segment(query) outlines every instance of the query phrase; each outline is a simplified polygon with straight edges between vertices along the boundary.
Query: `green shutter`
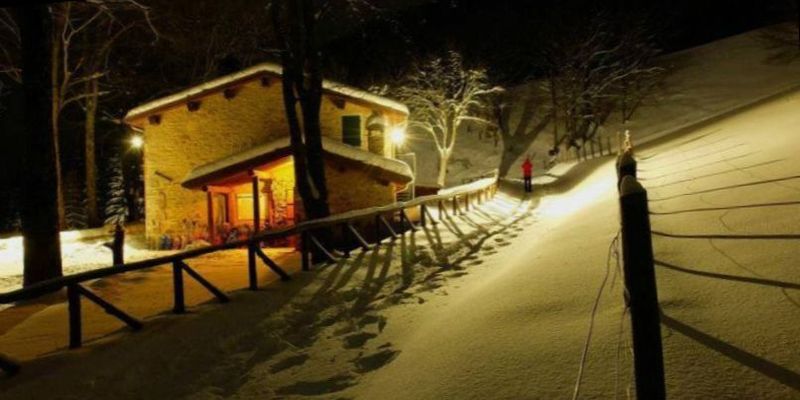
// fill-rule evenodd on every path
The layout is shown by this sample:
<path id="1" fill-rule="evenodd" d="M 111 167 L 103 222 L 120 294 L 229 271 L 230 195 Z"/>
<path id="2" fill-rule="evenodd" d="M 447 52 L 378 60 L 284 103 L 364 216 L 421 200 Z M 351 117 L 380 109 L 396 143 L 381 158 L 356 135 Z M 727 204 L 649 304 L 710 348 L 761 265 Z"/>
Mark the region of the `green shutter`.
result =
<path id="1" fill-rule="evenodd" d="M 343 143 L 358 147 L 360 147 L 361 143 L 361 120 L 360 116 L 342 116 L 342 130 L 343 128 L 342 139 Z"/>

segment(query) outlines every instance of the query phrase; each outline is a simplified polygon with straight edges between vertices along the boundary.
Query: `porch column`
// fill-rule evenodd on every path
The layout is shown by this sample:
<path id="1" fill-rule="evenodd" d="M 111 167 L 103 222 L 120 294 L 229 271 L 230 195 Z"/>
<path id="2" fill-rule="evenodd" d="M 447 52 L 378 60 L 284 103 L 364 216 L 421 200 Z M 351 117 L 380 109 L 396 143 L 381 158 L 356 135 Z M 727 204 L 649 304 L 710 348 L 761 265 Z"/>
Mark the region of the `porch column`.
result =
<path id="1" fill-rule="evenodd" d="M 213 192 L 207 187 L 203 188 L 205 189 L 207 196 L 208 227 L 209 239 L 209 243 L 214 244 L 214 240 L 216 236 L 216 229 L 214 221 L 213 196 Z"/>
<path id="2" fill-rule="evenodd" d="M 250 171 L 251 178 L 252 182 L 253 204 L 253 209 L 254 231 L 256 233 L 261 230 L 260 219 L 260 209 L 259 182 L 259 178 L 254 171 Z"/>

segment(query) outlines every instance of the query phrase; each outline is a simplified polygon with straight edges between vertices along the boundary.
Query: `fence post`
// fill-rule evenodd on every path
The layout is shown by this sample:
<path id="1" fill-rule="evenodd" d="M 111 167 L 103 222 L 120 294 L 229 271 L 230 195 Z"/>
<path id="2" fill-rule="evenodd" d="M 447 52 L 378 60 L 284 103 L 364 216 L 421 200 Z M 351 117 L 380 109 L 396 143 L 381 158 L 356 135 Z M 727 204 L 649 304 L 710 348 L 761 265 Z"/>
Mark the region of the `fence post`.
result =
<path id="1" fill-rule="evenodd" d="M 618 188 L 619 189 L 624 177 L 629 176 L 636 178 L 637 176 L 637 162 L 630 152 L 626 151 L 619 156 L 617 160 L 617 166 Z"/>
<path id="2" fill-rule="evenodd" d="M 662 345 L 660 327 L 660 314 L 655 276 L 651 233 L 646 191 L 634 176 L 624 176 L 620 188 L 620 204 L 622 228 L 623 266 L 624 276 L 629 299 L 634 352 L 634 362 L 637 398 L 642 399 L 662 399 L 666 397 L 664 377 Z"/>
<path id="3" fill-rule="evenodd" d="M 257 269 L 256 256 L 254 248 L 259 244 L 256 243 L 248 243 L 248 270 L 249 290 L 258 290 L 257 275 Z"/>
<path id="4" fill-rule="evenodd" d="M 113 262 L 114 265 L 119 265 L 124 264 L 124 253 L 125 231 L 121 224 L 117 223 L 115 227 L 112 244 Z"/>
<path id="5" fill-rule="evenodd" d="M 342 238 L 344 248 L 343 257 L 349 259 L 350 255 L 351 235 L 345 224 L 340 224 L 341 228 Z"/>
<path id="6" fill-rule="evenodd" d="M 303 271 L 310 271 L 309 252 L 310 250 L 308 233 L 304 230 L 301 234 L 301 263 Z M 380 243 L 380 237 L 379 227 L 376 220 L 377 233 L 376 238 L 376 242 Z"/>
<path id="7" fill-rule="evenodd" d="M 68 309 L 69 317 L 69 347 L 74 349 L 81 347 L 82 341 L 82 337 L 80 293 L 77 288 L 77 284 L 71 284 L 67 286 Z"/>
<path id="8" fill-rule="evenodd" d="M 173 289 L 174 299 L 173 312 L 179 314 L 184 313 L 185 311 L 184 291 L 183 276 L 183 270 L 178 262 L 173 262 L 172 268 L 173 270 Z M 252 286 L 252 280 L 251 283 Z"/>

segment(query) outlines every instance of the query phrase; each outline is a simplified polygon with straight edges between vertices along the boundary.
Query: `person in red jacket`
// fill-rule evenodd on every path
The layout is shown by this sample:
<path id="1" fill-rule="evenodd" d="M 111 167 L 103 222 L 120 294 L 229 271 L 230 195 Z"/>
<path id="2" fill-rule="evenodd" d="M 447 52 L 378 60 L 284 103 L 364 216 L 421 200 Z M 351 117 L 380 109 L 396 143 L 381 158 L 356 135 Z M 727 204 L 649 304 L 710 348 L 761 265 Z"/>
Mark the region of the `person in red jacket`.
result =
<path id="1" fill-rule="evenodd" d="M 532 164 L 530 160 L 530 156 L 528 156 L 522 165 L 525 192 L 529 193 L 532 192 Z"/>

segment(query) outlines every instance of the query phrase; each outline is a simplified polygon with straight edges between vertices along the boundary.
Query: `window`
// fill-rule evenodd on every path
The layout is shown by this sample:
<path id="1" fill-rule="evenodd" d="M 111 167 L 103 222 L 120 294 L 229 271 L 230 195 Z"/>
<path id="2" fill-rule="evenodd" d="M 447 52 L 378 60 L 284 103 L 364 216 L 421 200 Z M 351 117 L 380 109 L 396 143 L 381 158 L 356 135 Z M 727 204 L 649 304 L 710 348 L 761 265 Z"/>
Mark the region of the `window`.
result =
<path id="1" fill-rule="evenodd" d="M 343 143 L 358 147 L 362 146 L 361 145 L 361 116 L 342 116 L 342 139 Z"/>

